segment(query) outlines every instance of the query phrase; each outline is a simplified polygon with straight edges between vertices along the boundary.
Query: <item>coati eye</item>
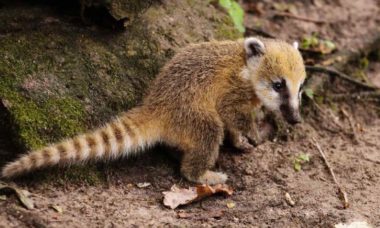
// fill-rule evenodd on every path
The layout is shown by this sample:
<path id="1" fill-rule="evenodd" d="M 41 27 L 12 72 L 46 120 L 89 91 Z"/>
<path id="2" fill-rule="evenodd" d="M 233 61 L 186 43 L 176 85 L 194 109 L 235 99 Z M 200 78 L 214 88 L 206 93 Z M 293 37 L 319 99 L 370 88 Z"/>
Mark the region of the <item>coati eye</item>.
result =
<path id="1" fill-rule="evenodd" d="M 284 87 L 285 89 L 285 80 L 280 81 L 282 82 L 273 82 L 272 86 L 275 91 L 278 92 L 282 90 Z"/>

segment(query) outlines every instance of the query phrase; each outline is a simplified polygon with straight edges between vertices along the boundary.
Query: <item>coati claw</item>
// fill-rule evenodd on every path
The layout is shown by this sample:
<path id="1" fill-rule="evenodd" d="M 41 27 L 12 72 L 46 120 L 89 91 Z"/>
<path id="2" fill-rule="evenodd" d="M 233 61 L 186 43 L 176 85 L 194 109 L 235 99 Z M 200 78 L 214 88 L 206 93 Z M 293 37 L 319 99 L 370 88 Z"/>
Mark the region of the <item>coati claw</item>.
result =
<path id="1" fill-rule="evenodd" d="M 235 139 L 233 141 L 233 146 L 245 153 L 253 152 L 251 151 L 255 148 L 254 147 L 249 141 L 247 137 L 240 135 Z"/>

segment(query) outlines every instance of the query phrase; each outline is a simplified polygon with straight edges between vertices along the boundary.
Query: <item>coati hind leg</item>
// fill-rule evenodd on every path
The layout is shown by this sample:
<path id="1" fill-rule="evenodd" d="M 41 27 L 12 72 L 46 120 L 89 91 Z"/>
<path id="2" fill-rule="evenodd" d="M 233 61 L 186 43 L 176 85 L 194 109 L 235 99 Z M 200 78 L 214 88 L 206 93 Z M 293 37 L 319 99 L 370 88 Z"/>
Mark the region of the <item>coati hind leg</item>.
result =
<path id="1" fill-rule="evenodd" d="M 192 138 L 191 146 L 188 148 L 183 148 L 184 152 L 181 164 L 181 172 L 184 177 L 191 181 L 204 184 L 213 184 L 224 183 L 227 179 L 227 175 L 223 173 L 209 170 L 214 167 L 219 154 L 219 148 L 223 139 L 223 131 L 222 122 L 218 123 L 217 121 L 203 121 L 202 123 L 197 120 L 191 132 Z"/>

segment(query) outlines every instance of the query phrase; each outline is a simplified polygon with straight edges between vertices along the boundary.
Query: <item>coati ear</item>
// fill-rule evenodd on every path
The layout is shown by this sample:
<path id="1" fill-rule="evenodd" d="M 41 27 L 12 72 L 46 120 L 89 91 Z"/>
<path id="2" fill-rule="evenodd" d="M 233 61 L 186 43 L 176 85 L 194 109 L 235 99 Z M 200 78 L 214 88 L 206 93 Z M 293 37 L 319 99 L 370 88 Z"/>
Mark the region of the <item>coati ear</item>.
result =
<path id="1" fill-rule="evenodd" d="M 251 37 L 244 39 L 244 48 L 248 59 L 252 57 L 257 57 L 262 56 L 265 52 L 265 47 L 262 41 L 257 38 Z"/>
<path id="2" fill-rule="evenodd" d="M 296 41 L 293 42 L 293 47 L 298 50 L 299 46 L 299 43 Z"/>

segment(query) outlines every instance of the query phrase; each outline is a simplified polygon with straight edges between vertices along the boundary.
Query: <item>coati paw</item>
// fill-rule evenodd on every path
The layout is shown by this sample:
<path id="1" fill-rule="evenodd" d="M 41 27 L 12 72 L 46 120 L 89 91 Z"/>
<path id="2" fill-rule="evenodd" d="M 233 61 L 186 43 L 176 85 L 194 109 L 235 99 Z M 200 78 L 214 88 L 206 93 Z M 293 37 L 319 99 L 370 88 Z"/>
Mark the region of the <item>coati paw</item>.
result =
<path id="1" fill-rule="evenodd" d="M 218 184 L 222 184 L 226 182 L 228 178 L 229 177 L 225 174 L 221 172 L 216 172 L 208 170 L 203 174 L 203 175 L 198 178 L 197 182 L 199 183 L 213 185 Z"/>
<path id="2" fill-rule="evenodd" d="M 245 136 L 240 136 L 238 139 L 234 144 L 234 146 L 238 149 L 242 150 L 242 151 L 247 153 L 252 151 L 254 148 L 254 147 Z"/>

